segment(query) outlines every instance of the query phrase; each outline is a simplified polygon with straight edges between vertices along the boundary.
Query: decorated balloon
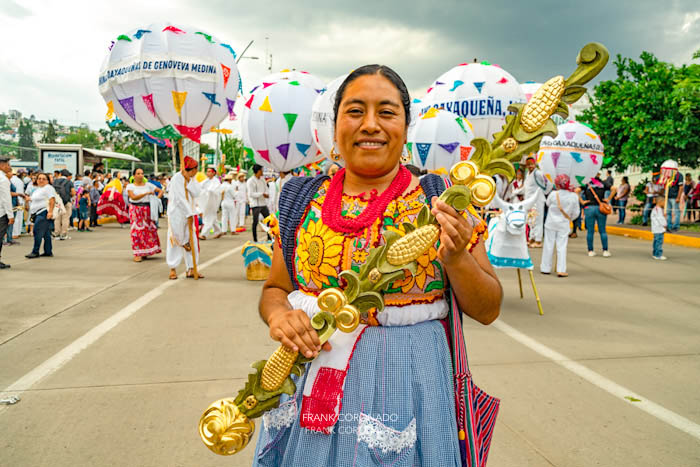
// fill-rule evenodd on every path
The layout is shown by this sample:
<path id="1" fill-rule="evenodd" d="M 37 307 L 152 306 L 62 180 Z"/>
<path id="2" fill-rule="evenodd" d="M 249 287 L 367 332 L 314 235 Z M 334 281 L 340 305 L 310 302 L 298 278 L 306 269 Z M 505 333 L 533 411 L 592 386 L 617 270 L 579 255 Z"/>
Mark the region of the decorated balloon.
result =
<path id="1" fill-rule="evenodd" d="M 236 54 L 232 46 L 200 29 L 166 23 L 156 23 L 118 36 L 112 43 L 99 75 L 99 89 L 108 106 L 107 120 L 114 120 L 114 114 L 132 129 L 160 139 L 178 139 L 183 136 L 199 143 L 202 134 L 217 126 L 226 116 L 233 117 L 233 108 L 240 84 L 240 77 L 235 62 Z"/>
<path id="2" fill-rule="evenodd" d="M 342 164 L 342 159 L 339 154 L 335 153 L 331 154 L 333 148 L 334 134 L 334 119 L 333 110 L 337 91 L 347 76 L 346 74 L 338 77 L 326 85 L 324 90 L 317 97 L 312 107 L 311 122 L 310 129 L 315 142 L 323 156 L 335 162 Z"/>
<path id="3" fill-rule="evenodd" d="M 475 137 L 493 141 L 493 134 L 500 131 L 505 122 L 505 117 L 509 114 L 508 107 L 511 103 L 525 103 L 525 96 L 515 78 L 497 65 L 492 65 L 487 62 L 481 63 L 465 63 L 451 69 L 435 80 L 422 100 L 424 105 L 421 109 L 421 114 L 425 113 L 429 108 L 441 108 L 468 119 L 473 125 Z"/>
<path id="4" fill-rule="evenodd" d="M 418 118 L 415 125 L 409 133 L 408 138 L 408 146 L 413 156 L 413 164 L 425 170 L 438 171 L 444 169 L 447 173 L 456 162 L 469 160 L 474 148 L 469 144 L 474 137 L 471 122 L 448 111 L 431 108 L 428 112 Z"/>
<path id="5" fill-rule="evenodd" d="M 542 140 L 537 157 L 537 161 L 545 177 L 553 184 L 556 176 L 562 174 L 568 175 L 573 186 L 585 186 L 600 169 L 603 163 L 604 155 L 604 147 L 598 135 L 590 127 L 574 121 L 570 121 L 558 127 L 558 134 L 556 138 L 545 136 Z"/>
<path id="6" fill-rule="evenodd" d="M 244 149 L 249 157 L 253 157 L 256 162 L 277 171 L 287 171 L 317 161 L 319 152 L 311 136 L 310 125 L 312 105 L 318 93 L 312 88 L 293 82 L 282 80 L 259 89 L 245 102 L 246 109 L 242 117 L 242 131 L 244 139 Z"/>
<path id="7" fill-rule="evenodd" d="M 660 175 L 657 179 L 656 183 L 660 185 L 665 185 L 674 180 L 679 170 L 678 162 L 669 159 L 662 163 L 661 168 Z"/>
<path id="8" fill-rule="evenodd" d="M 278 73 L 274 73 L 266 76 L 252 87 L 249 94 L 254 94 L 257 90 L 266 85 L 280 81 L 287 81 L 309 87 L 315 90 L 319 93 L 323 92 L 326 86 L 324 82 L 319 78 L 306 71 L 298 71 L 285 69 Z"/>

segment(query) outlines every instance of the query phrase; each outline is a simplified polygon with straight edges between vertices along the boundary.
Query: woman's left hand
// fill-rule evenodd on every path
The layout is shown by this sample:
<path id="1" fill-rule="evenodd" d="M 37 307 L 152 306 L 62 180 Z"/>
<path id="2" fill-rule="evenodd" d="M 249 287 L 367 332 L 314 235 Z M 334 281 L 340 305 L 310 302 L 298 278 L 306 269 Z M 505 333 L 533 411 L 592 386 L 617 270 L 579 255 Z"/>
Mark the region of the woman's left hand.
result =
<path id="1" fill-rule="evenodd" d="M 52 220 L 53 218 L 53 211 L 52 213 L 51 211 L 47 213 L 47 218 L 48 220 Z"/>
<path id="2" fill-rule="evenodd" d="M 441 228 L 440 237 L 440 246 L 437 253 L 441 262 L 447 266 L 458 263 L 468 254 L 467 247 L 472 237 L 473 231 L 473 226 L 470 221 L 465 218 L 453 208 L 437 197 L 433 197 L 432 201 L 433 205 L 431 212 L 435 217 Z"/>

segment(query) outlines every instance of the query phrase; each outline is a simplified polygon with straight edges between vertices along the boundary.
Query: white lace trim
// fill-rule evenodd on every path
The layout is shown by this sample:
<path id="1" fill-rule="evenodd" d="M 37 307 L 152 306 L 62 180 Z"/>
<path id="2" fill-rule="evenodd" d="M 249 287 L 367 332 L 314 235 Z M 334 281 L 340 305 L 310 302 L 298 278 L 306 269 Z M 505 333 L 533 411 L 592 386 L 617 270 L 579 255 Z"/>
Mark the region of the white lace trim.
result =
<path id="1" fill-rule="evenodd" d="M 416 427 L 416 419 L 414 418 L 404 430 L 400 432 L 384 425 L 378 420 L 361 412 L 358 427 L 358 440 L 366 443 L 369 448 L 380 448 L 383 453 L 392 452 L 398 453 L 405 448 L 412 448 L 417 440 Z"/>
<path id="2" fill-rule="evenodd" d="M 269 411 L 263 414 L 264 425 L 266 431 L 271 428 L 280 429 L 289 427 L 293 424 L 297 413 L 297 408 L 296 399 L 291 400 L 282 404 L 277 408 Z"/>

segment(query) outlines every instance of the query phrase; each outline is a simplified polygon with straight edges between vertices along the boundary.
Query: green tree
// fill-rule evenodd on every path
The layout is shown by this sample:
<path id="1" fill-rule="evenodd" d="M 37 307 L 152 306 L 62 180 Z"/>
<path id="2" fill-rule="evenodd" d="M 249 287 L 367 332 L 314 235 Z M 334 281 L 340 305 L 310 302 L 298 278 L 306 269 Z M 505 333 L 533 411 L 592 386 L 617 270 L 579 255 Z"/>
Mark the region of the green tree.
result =
<path id="1" fill-rule="evenodd" d="M 64 144 L 80 144 L 85 147 L 97 149 L 101 147 L 98 134 L 85 127 L 81 127 L 72 130 L 69 134 L 65 136 L 61 142 Z"/>
<path id="2" fill-rule="evenodd" d="M 31 123 L 23 120 L 20 123 L 18 131 L 19 135 L 19 144 L 20 148 L 19 153 L 19 158 L 24 161 L 36 161 L 38 158 L 37 150 L 34 149 L 35 145 L 33 137 L 33 131 Z"/>
<path id="3" fill-rule="evenodd" d="M 683 65 L 679 67 L 659 60 L 651 53 L 643 52 L 638 62 L 618 55 L 614 63 L 617 68 L 617 79 L 609 81 L 604 81 L 595 86 L 592 106 L 579 117 L 581 121 L 590 123 L 605 145 L 605 153 L 611 159 L 607 165 L 622 169 L 630 165 L 640 166 L 645 171 L 652 170 L 668 159 L 673 159 L 686 166 L 693 167 L 700 165 L 700 98 L 697 84 L 700 77 L 699 65 Z"/>
<path id="4" fill-rule="evenodd" d="M 52 123 L 49 123 L 47 129 L 40 142 L 45 144 L 56 143 L 57 135 L 55 129 L 55 128 Z"/>
<path id="5" fill-rule="evenodd" d="M 220 143 L 220 149 L 226 165 L 233 167 L 240 166 L 244 169 L 246 169 L 253 164 L 249 161 L 245 158 L 245 153 L 243 150 L 243 143 L 241 139 L 224 135 L 222 136 Z"/>

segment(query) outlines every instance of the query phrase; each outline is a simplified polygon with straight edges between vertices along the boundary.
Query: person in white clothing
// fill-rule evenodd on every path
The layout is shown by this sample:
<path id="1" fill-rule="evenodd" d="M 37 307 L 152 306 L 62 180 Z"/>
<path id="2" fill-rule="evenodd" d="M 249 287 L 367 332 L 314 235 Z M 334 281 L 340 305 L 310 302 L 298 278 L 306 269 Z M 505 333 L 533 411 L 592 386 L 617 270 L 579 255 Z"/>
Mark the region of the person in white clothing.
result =
<path id="1" fill-rule="evenodd" d="M 663 248 L 664 234 L 667 229 L 667 221 L 665 213 L 664 215 L 665 199 L 663 196 L 658 196 L 655 200 L 655 205 L 651 212 L 651 229 L 653 236 L 653 250 L 652 257 L 656 260 L 664 260 L 668 259 L 663 255 Z"/>
<path id="2" fill-rule="evenodd" d="M 516 203 L 524 199 L 524 174 L 522 168 L 517 168 L 515 177 L 510 183 L 507 188 L 505 196 L 505 200 L 510 203 Z"/>
<path id="3" fill-rule="evenodd" d="M 279 196 L 277 180 L 273 177 L 268 183 L 268 189 L 269 197 L 267 201 L 268 210 L 273 213 L 277 211 L 277 205 Z"/>
<path id="4" fill-rule="evenodd" d="M 225 177 L 221 187 L 222 226 L 222 233 L 229 231 L 231 235 L 236 235 L 237 212 L 236 207 L 236 187 L 233 183 L 232 185 L 233 175 L 228 173 Z"/>
<path id="5" fill-rule="evenodd" d="M 268 186 L 263 177 L 263 169 L 261 165 L 255 164 L 253 167 L 254 176 L 247 181 L 247 187 L 248 201 L 252 211 L 253 220 L 252 227 L 253 238 L 254 242 L 258 242 L 257 231 L 258 218 L 264 219 L 270 215 L 267 205 L 267 201 L 269 198 Z M 268 233 L 268 241 L 270 237 Z"/>
<path id="6" fill-rule="evenodd" d="M 194 277 L 192 251 L 194 251 L 195 261 L 199 262 L 199 245 L 197 231 L 195 227 L 197 213 L 195 200 L 201 193 L 200 185 L 194 178 L 197 171 L 197 162 L 192 158 L 186 155 L 181 171 L 174 174 L 169 184 L 168 234 L 166 258 L 170 271 L 169 279 L 177 279 L 176 269 L 184 258 L 187 277 Z M 190 226 L 192 226 L 192 237 L 190 237 Z M 201 274 L 197 273 L 199 278 L 204 278 Z M 191 238 L 193 243 L 189 243 Z"/>
<path id="7" fill-rule="evenodd" d="M 544 228 L 544 242 L 540 270 L 544 274 L 551 274 L 554 250 L 556 245 L 557 261 L 556 269 L 559 277 L 567 277 L 566 266 L 566 256 L 571 223 L 573 219 L 577 218 L 580 212 L 579 197 L 571 191 L 569 175 L 560 175 L 555 178 L 556 189 L 548 195 L 546 202 L 548 213 Z"/>
<path id="8" fill-rule="evenodd" d="M 3 243 L 7 230 L 12 228 L 14 221 L 14 215 L 10 190 L 10 182 L 7 175 L 11 173 L 11 168 L 9 162 L 9 158 L 0 155 L 0 270 L 5 269 L 9 269 L 10 265 L 6 264 L 1 261 L 1 256 Z"/>
<path id="9" fill-rule="evenodd" d="M 530 230 L 529 239 L 531 247 L 538 248 L 542 247 L 543 227 L 544 219 L 545 199 L 546 195 L 551 189 L 548 185 L 541 171 L 537 168 L 534 156 L 528 156 L 526 160 L 527 174 L 524 182 L 525 200 L 536 194 L 538 195 L 534 207 L 536 214 L 533 227 Z"/>
<path id="10" fill-rule="evenodd" d="M 11 177 L 10 181 L 14 187 L 14 191 L 16 192 L 17 201 L 15 209 L 15 221 L 13 225 L 12 237 L 17 239 L 21 235 L 24 219 L 25 201 L 27 201 L 24 188 L 25 188 L 24 183 L 20 177 L 16 173 Z"/>
<path id="11" fill-rule="evenodd" d="M 54 188 L 49 182 L 49 175 L 41 172 L 37 177 L 37 188 L 32 192 L 29 212 L 34 224 L 34 243 L 32 251 L 25 258 L 32 259 L 41 257 L 53 257 L 51 233 L 53 229 L 53 216 L 55 207 L 59 198 Z M 43 240 L 43 244 L 44 252 L 40 254 L 40 249 Z"/>
<path id="12" fill-rule="evenodd" d="M 237 215 L 236 220 L 236 232 L 244 232 L 245 230 L 246 207 L 247 203 L 247 189 L 246 174 L 244 171 L 240 171 L 237 175 L 237 180 L 235 183 L 236 190 L 235 188 L 236 211 Z"/>
<path id="13" fill-rule="evenodd" d="M 218 219 L 218 211 L 221 201 L 221 183 L 217 176 L 217 169 L 210 167 L 206 170 L 207 179 L 200 183 L 202 192 L 197 201 L 202 213 L 203 226 L 200 235 L 201 240 L 220 238 L 223 234 Z"/>

